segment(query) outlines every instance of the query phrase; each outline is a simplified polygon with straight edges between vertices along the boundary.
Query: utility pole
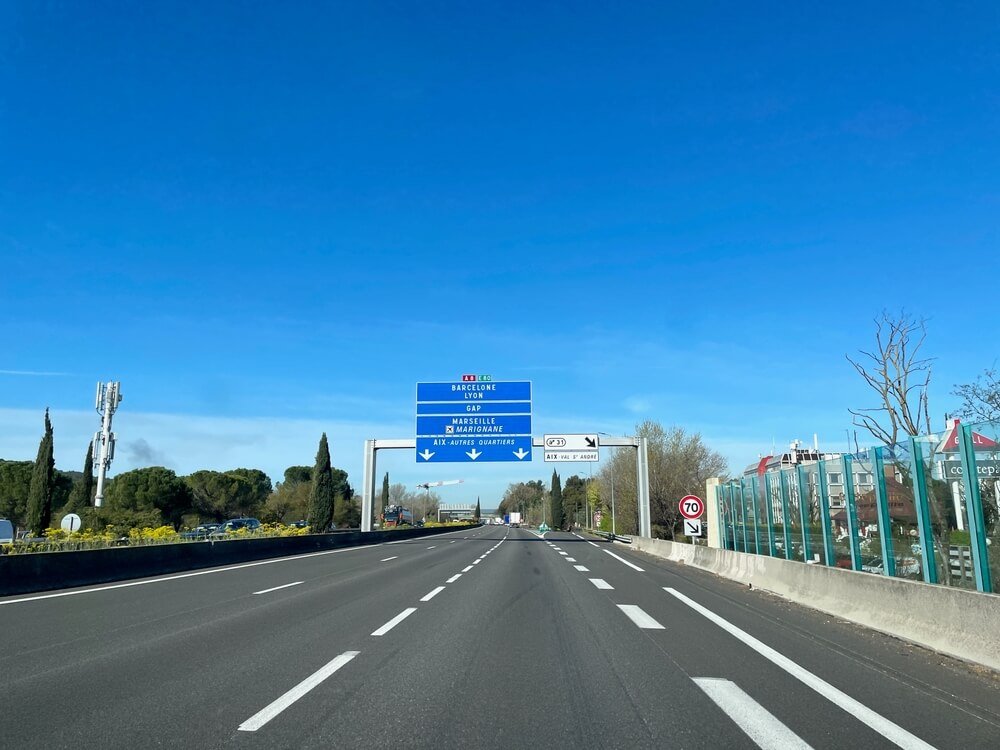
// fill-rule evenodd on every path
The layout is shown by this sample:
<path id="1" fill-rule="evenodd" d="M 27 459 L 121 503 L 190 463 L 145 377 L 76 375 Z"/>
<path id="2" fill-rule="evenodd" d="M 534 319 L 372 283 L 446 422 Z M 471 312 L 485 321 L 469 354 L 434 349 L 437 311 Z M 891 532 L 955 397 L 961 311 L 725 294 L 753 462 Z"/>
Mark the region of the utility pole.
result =
<path id="1" fill-rule="evenodd" d="M 111 430 L 112 418 L 122 399 L 119 380 L 107 383 L 97 382 L 95 405 L 96 411 L 102 415 L 102 428 L 99 432 L 95 433 L 93 445 L 93 457 L 98 470 L 95 503 L 95 507 L 102 507 L 106 473 L 114 457 L 115 435 Z"/>

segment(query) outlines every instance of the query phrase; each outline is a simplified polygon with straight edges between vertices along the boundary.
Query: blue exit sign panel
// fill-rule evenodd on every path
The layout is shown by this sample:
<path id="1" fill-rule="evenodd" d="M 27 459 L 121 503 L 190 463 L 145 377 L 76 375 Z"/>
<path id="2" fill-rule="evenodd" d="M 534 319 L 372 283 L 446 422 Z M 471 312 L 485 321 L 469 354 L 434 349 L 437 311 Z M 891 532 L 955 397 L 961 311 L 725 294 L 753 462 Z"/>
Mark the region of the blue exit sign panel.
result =
<path id="1" fill-rule="evenodd" d="M 418 383 L 416 390 L 416 457 L 417 463 L 458 462 L 522 462 L 531 460 L 531 381 L 495 381 L 471 380 L 471 376 L 465 376 L 461 382 Z"/>

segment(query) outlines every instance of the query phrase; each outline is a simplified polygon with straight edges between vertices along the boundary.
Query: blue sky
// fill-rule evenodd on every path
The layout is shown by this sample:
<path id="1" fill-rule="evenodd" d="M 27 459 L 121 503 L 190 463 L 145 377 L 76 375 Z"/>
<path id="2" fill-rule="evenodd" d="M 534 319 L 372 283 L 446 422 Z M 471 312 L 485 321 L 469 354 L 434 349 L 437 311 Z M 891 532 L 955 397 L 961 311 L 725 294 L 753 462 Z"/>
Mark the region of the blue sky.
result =
<path id="1" fill-rule="evenodd" d="M 53 407 L 58 467 L 77 470 L 96 421 L 91 398 L 97 379 L 121 379 L 125 399 L 116 422 L 121 448 L 115 471 L 161 462 L 179 471 L 258 465 L 277 479 L 287 464 L 312 462 L 320 431 L 333 436 L 334 459 L 359 487 L 363 439 L 412 436 L 414 383 L 476 372 L 534 381 L 534 432 L 627 432 L 646 417 L 698 431 L 738 469 L 772 446 L 818 433 L 824 447 L 843 448 L 849 408 L 872 402 L 843 355 L 871 344 L 875 314 L 901 307 L 930 319 L 926 353 L 937 357 L 931 408 L 939 417 L 956 405 L 950 390 L 997 361 L 995 296 L 1000 218 L 1000 7 L 994 3 L 770 4 L 357 3 L 292 8 L 208 3 L 171 8 L 125 3 L 64 6 L 13 1 L 0 13 L 0 457 L 33 458 L 45 406 Z M 509 480 L 549 476 L 538 455 L 530 467 L 416 466 L 411 456 L 386 459 L 394 482 L 465 478 L 461 492 L 497 496 Z"/>

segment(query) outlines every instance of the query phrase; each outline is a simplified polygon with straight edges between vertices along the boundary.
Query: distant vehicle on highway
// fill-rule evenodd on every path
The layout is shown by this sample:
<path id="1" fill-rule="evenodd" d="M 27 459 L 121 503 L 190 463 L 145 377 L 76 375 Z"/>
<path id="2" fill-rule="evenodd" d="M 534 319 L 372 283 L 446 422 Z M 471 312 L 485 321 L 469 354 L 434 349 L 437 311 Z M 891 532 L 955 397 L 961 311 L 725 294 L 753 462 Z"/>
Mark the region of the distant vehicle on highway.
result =
<path id="1" fill-rule="evenodd" d="M 406 525 L 413 525 L 414 521 L 412 511 L 402 506 L 394 505 L 390 505 L 385 507 L 383 515 L 383 520 L 384 528 L 389 528 Z"/>
<path id="2" fill-rule="evenodd" d="M 15 536 L 15 532 L 14 527 L 11 521 L 7 519 L 0 519 L 0 544 L 8 544 L 13 543 Z"/>
<path id="3" fill-rule="evenodd" d="M 305 528 L 308 526 L 308 522 L 303 519 L 301 520 L 294 521 L 288 524 L 290 527 L 297 528 Z"/>
<path id="4" fill-rule="evenodd" d="M 233 532 L 245 529 L 249 532 L 253 532 L 260 528 L 261 522 L 255 518 L 236 518 L 224 522 L 208 535 L 209 538 L 224 538 L 229 532 Z"/>

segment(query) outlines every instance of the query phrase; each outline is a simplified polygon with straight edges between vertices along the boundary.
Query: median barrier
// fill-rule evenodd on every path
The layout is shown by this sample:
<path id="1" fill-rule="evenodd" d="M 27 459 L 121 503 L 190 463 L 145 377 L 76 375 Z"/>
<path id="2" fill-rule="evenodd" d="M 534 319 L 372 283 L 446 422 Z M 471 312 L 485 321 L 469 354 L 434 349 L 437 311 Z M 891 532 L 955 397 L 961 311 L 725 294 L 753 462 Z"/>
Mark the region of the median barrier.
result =
<path id="1" fill-rule="evenodd" d="M 91 550 L 0 555 L 0 596 L 14 595 L 148 577 L 259 560 L 429 536 L 456 530 L 448 527 L 433 527 L 370 532 L 352 531 L 285 537 L 229 539 Z"/>
<path id="2" fill-rule="evenodd" d="M 792 601 L 961 659 L 977 663 L 1000 671 L 1000 596 L 897 578 L 727 550 L 633 536 L 632 548 L 660 558 L 687 565 L 776 594 Z"/>

